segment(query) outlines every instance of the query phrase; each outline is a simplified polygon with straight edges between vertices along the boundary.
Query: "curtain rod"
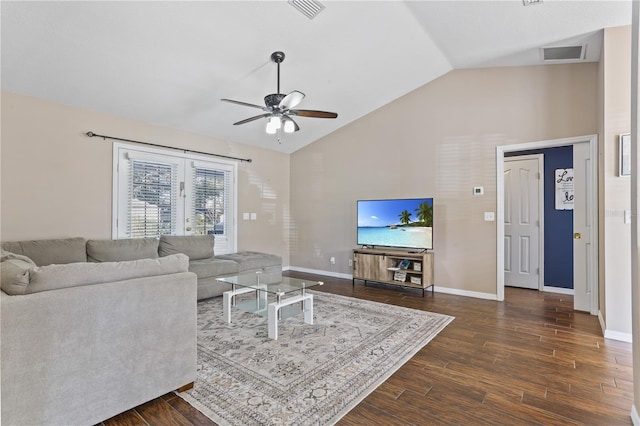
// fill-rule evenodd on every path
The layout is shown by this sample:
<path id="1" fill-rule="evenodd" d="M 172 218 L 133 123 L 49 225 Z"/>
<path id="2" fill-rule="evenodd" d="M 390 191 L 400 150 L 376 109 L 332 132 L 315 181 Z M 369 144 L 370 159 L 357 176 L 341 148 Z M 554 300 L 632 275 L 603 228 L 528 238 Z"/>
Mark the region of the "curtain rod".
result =
<path id="1" fill-rule="evenodd" d="M 185 153 L 193 153 L 207 155 L 224 158 L 242 161 L 243 162 L 252 162 L 252 159 L 249 159 L 210 153 L 180 148 L 157 144 L 115 137 L 104 135 L 97 134 L 90 131 L 86 133 L 86 136 L 91 137 L 100 137 L 104 139 L 104 140 L 108 139 L 129 142 L 157 147 L 165 148 L 183 151 Z"/>

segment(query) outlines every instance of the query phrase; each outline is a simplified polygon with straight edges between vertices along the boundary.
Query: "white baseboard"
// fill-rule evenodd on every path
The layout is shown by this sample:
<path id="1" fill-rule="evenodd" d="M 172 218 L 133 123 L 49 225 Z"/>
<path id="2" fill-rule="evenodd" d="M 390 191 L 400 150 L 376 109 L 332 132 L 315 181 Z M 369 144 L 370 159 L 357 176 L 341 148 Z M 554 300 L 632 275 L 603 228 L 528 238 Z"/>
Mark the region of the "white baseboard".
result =
<path id="1" fill-rule="evenodd" d="M 461 296 L 470 297 L 488 300 L 494 300 L 494 301 L 498 300 L 496 294 L 486 293 L 457 289 L 442 287 L 435 286 L 434 289 L 437 292 Z"/>
<path id="2" fill-rule="evenodd" d="M 574 289 L 570 289 L 557 287 L 547 286 L 543 286 L 543 291 L 546 292 L 562 294 L 570 295 L 574 295 Z"/>
<path id="3" fill-rule="evenodd" d="M 625 342 L 632 343 L 632 334 L 628 333 L 621 332 L 609 330 L 606 327 L 606 323 L 604 319 L 601 311 L 598 311 L 598 319 L 605 338 Z"/>
<path id="4" fill-rule="evenodd" d="M 640 417 L 636 408 L 635 403 L 632 407 L 632 410 L 630 414 L 631 419 L 634 426 L 640 426 Z"/>
<path id="5" fill-rule="evenodd" d="M 632 334 L 608 330 L 605 330 L 604 335 L 605 338 L 630 343 L 632 343 Z"/>
<path id="6" fill-rule="evenodd" d="M 635 424 L 633 425 L 636 426 L 640 426 L 640 417 L 638 414 L 638 410 L 636 410 L 636 406 L 634 403 L 633 406 L 631 408 L 631 423 Z"/>

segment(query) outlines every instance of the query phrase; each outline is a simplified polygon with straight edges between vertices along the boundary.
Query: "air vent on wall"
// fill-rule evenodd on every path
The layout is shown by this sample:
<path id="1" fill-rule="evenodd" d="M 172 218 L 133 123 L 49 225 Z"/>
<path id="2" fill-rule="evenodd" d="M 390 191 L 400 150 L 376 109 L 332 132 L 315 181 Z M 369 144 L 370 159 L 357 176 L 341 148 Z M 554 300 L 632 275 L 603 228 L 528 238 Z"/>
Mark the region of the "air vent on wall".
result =
<path id="1" fill-rule="evenodd" d="M 314 0 L 289 0 L 287 2 L 311 20 L 318 15 L 326 7 L 318 1 Z"/>
<path id="2" fill-rule="evenodd" d="M 573 46 L 569 46 L 547 47 L 541 49 L 542 53 L 543 61 L 570 61 L 583 60 L 585 56 L 584 54 L 586 49 L 584 45 L 577 45 Z"/>

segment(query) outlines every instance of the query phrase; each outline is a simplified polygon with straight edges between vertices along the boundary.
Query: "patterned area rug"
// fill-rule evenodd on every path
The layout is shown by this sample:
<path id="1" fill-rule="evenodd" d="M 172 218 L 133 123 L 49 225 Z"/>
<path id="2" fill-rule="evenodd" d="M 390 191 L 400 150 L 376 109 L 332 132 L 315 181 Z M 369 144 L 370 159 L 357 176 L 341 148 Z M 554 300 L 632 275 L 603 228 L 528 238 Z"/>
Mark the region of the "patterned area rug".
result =
<path id="1" fill-rule="evenodd" d="M 280 321 L 278 340 L 268 339 L 266 318 L 232 309 L 232 325 L 222 321 L 222 297 L 198 303 L 198 370 L 194 388 L 179 395 L 220 425 L 325 425 L 334 424 L 439 333 L 454 317 L 320 292 L 311 292 L 314 296 L 314 325 L 304 324 L 301 315 Z"/>

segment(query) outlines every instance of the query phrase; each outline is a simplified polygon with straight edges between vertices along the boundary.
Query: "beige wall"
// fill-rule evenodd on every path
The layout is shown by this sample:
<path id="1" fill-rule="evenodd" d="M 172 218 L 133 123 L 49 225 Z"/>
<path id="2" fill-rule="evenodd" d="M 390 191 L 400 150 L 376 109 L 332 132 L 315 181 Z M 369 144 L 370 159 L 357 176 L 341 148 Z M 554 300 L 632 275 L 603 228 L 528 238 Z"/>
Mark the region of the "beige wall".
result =
<path id="1" fill-rule="evenodd" d="M 600 194 L 599 198 L 600 222 L 600 311 L 606 326 L 606 335 L 613 333 L 624 333 L 630 337 L 632 332 L 631 307 L 631 224 L 624 224 L 624 211 L 631 209 L 630 177 L 618 177 L 618 164 L 619 160 L 618 139 L 619 133 L 630 133 L 631 101 L 630 91 L 631 79 L 631 26 L 620 27 L 605 29 L 602 59 L 600 63 L 601 104 L 599 138 Z"/>
<path id="2" fill-rule="evenodd" d="M 484 211 L 496 211 L 496 146 L 577 136 L 597 133 L 597 98 L 598 64 L 592 63 L 534 67 L 455 70 L 291 155 L 291 209 L 292 213 L 291 264 L 298 267 L 351 274 L 348 262 L 350 252 L 356 245 L 356 199 L 434 196 L 435 285 L 453 289 L 496 295 L 496 223 L 483 221 Z M 473 186 L 484 186 L 485 196 L 472 196 Z M 336 265 L 329 265 L 330 256 L 336 256 Z"/>
<path id="3" fill-rule="evenodd" d="M 238 249 L 243 250 L 257 250 L 283 255 L 283 264 L 288 265 L 289 171 L 289 155 L 239 144 L 233 144 L 186 132 L 58 104 L 25 96 L 2 92 L 1 167 L 1 234 L 4 241 L 81 236 L 89 238 L 111 238 L 112 215 L 112 142 L 101 139 L 85 137 L 86 131 L 201 151 L 254 159 L 251 163 L 240 163 L 238 171 L 239 184 L 238 205 Z M 254 221 L 242 221 L 242 212 L 256 212 L 258 220 Z"/>

